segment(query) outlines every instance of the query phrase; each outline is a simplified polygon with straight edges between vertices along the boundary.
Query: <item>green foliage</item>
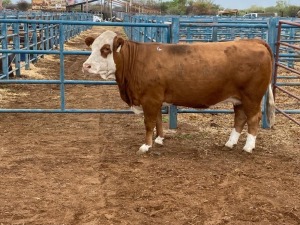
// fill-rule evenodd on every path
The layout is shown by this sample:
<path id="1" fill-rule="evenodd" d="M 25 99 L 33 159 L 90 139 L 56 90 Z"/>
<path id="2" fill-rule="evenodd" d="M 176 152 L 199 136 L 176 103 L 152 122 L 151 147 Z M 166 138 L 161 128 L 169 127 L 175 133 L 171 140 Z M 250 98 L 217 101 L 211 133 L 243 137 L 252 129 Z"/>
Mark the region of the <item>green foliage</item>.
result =
<path id="1" fill-rule="evenodd" d="M 263 7 L 258 6 L 256 5 L 252 5 L 250 8 L 246 9 L 247 13 L 264 13 L 265 12 L 265 8 Z"/>
<path id="2" fill-rule="evenodd" d="M 7 7 L 5 6 L 10 5 L 12 4 L 12 1 L 10 0 L 3 0 L 2 3 L 3 7 Z"/>
<path id="3" fill-rule="evenodd" d="M 182 15 L 216 15 L 218 11 L 223 8 L 219 5 L 215 5 L 213 0 L 171 0 L 173 1 L 161 2 L 160 4 L 160 8 L 163 14 Z M 295 17 L 300 8 L 300 5 L 297 6 L 293 5 L 289 5 L 289 0 L 277 0 L 275 6 L 267 7 L 266 8 L 254 5 L 247 9 L 239 10 L 239 15 L 244 15 L 244 14 L 253 12 L 258 13 L 277 13 L 278 16 L 291 17 Z M 150 0 L 139 0 L 145 2 L 145 5 Z"/>
<path id="4" fill-rule="evenodd" d="M 275 13 L 273 12 L 277 13 L 277 9 L 276 6 L 272 6 L 270 7 L 266 7 L 265 10 L 266 13 Z"/>
<path id="5" fill-rule="evenodd" d="M 162 13 L 166 14 L 181 15 L 216 15 L 218 10 L 220 6 L 215 4 L 214 4 L 212 0 L 173 0 L 173 1 L 161 3 L 161 7 Z"/>
<path id="6" fill-rule="evenodd" d="M 298 11 L 299 13 L 300 11 L 300 6 L 291 5 L 287 7 L 284 11 L 285 14 L 289 17 L 297 17 L 297 15 Z M 299 18 L 300 17 L 300 13 L 299 14 Z"/>
<path id="7" fill-rule="evenodd" d="M 212 4 L 214 3 L 210 0 L 196 0 L 194 1 L 189 1 L 189 5 L 187 8 L 187 14 L 192 15 L 216 15 L 218 11 L 219 7 L 218 5 Z"/>
<path id="8" fill-rule="evenodd" d="M 277 0 L 276 3 L 276 7 L 279 9 L 283 9 L 289 6 L 288 0 Z"/>

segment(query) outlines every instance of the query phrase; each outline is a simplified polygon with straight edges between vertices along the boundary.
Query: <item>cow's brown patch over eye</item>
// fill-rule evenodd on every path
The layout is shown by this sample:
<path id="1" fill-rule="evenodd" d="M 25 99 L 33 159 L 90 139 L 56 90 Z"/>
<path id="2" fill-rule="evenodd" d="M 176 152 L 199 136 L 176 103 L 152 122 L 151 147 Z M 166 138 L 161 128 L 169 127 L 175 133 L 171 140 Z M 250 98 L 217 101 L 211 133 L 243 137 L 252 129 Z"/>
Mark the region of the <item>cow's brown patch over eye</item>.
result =
<path id="1" fill-rule="evenodd" d="M 101 55 L 103 58 L 107 58 L 107 55 L 111 53 L 112 53 L 111 49 L 109 44 L 105 44 L 105 46 L 104 44 L 100 50 L 101 54 Z"/>

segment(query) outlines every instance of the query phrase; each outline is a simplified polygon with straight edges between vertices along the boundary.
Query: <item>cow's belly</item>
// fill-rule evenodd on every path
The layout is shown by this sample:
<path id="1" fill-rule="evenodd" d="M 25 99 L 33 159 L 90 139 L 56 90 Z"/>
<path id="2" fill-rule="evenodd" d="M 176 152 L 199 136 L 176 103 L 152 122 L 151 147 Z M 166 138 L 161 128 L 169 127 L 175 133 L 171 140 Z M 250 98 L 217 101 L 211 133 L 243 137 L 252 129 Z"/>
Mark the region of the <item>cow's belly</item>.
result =
<path id="1" fill-rule="evenodd" d="M 232 97 L 231 97 L 227 99 L 224 99 L 226 100 L 219 102 L 222 103 L 232 103 L 234 105 L 240 105 L 242 103 L 240 99 Z"/>
<path id="2" fill-rule="evenodd" d="M 193 108 L 205 109 L 210 107 L 214 105 L 225 103 L 232 103 L 234 105 L 238 105 L 242 104 L 241 100 L 233 97 L 230 97 L 221 101 L 214 102 L 210 102 L 209 105 L 206 101 L 202 101 L 205 103 L 203 103 L 200 101 L 195 101 L 191 102 L 187 100 L 187 101 L 182 102 L 178 102 L 174 101 L 173 103 L 166 103 L 169 105 L 171 104 L 179 106 L 183 106 Z"/>
<path id="3" fill-rule="evenodd" d="M 241 101 L 239 99 L 232 97 L 229 98 L 224 100 L 219 103 L 232 103 L 234 105 L 240 105 L 241 103 Z M 143 108 L 140 106 L 131 106 L 130 110 L 131 109 L 135 114 L 143 114 L 144 112 L 143 113 Z M 199 108 L 208 108 L 209 106 L 198 104 L 194 106 L 188 106 L 186 107 Z M 173 104 L 175 105 L 177 104 L 171 103 L 163 102 L 162 106 L 169 106 Z M 180 106 L 187 106 L 185 105 L 177 105 Z"/>
<path id="4" fill-rule="evenodd" d="M 204 82 L 202 83 L 197 81 L 192 83 L 194 84 L 189 83 L 189 85 L 179 85 L 170 87 L 164 94 L 164 102 L 169 103 L 176 105 L 197 108 L 207 108 L 213 105 L 215 105 L 221 102 L 230 102 L 236 105 L 241 104 L 240 97 L 240 93 L 239 88 L 234 86 L 230 81 L 228 85 L 226 82 Z"/>

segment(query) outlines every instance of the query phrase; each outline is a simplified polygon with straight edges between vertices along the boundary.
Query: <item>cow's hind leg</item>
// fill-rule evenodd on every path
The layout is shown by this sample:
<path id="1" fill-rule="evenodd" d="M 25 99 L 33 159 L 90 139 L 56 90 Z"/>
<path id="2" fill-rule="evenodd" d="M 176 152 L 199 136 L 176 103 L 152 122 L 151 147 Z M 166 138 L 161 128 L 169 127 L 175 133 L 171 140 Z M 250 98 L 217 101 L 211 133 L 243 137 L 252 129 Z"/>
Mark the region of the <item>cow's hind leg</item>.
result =
<path id="1" fill-rule="evenodd" d="M 144 122 L 146 130 L 145 144 L 142 145 L 137 152 L 137 154 L 142 154 L 148 151 L 151 146 L 152 148 L 152 144 L 153 140 L 152 141 L 153 135 L 153 131 L 157 121 L 157 116 L 159 112 L 160 108 L 160 106 L 150 105 L 145 105 L 147 106 L 143 106 L 144 116 Z"/>
<path id="2" fill-rule="evenodd" d="M 247 120 L 247 118 L 243 109 L 243 106 L 241 105 L 234 105 L 234 127 L 230 135 L 229 139 L 225 145 L 226 147 L 233 148 L 237 143 L 244 126 Z"/>
<path id="3" fill-rule="evenodd" d="M 248 132 L 247 137 L 246 143 L 244 147 L 243 146 L 243 150 L 247 152 L 252 153 L 252 151 L 255 147 L 256 137 L 257 136 L 259 123 L 261 119 L 261 113 L 260 104 L 257 105 L 251 104 L 244 106 L 245 113 L 247 117 Z"/>
<path id="4" fill-rule="evenodd" d="M 164 136 L 163 135 L 162 119 L 162 114 L 160 110 L 157 116 L 156 125 L 156 136 L 155 143 L 160 144 L 158 145 L 163 145 Z"/>
<path id="5" fill-rule="evenodd" d="M 9 74 L 9 77 L 14 77 L 14 72 L 12 72 L 11 71 L 13 71 L 13 69 L 11 65 L 9 65 L 9 72 L 10 72 L 12 73 Z"/>

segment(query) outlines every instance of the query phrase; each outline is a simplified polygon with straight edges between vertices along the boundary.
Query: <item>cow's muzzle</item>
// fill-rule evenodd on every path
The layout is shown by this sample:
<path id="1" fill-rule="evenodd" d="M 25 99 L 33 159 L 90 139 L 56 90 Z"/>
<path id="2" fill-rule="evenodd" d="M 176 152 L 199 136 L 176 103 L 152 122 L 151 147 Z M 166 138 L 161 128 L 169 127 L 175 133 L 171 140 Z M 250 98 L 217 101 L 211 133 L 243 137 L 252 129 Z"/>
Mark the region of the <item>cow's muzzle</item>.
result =
<path id="1" fill-rule="evenodd" d="M 89 69 L 91 69 L 91 64 L 87 63 L 83 63 L 82 70 L 83 74 L 86 70 L 88 73 Z"/>

